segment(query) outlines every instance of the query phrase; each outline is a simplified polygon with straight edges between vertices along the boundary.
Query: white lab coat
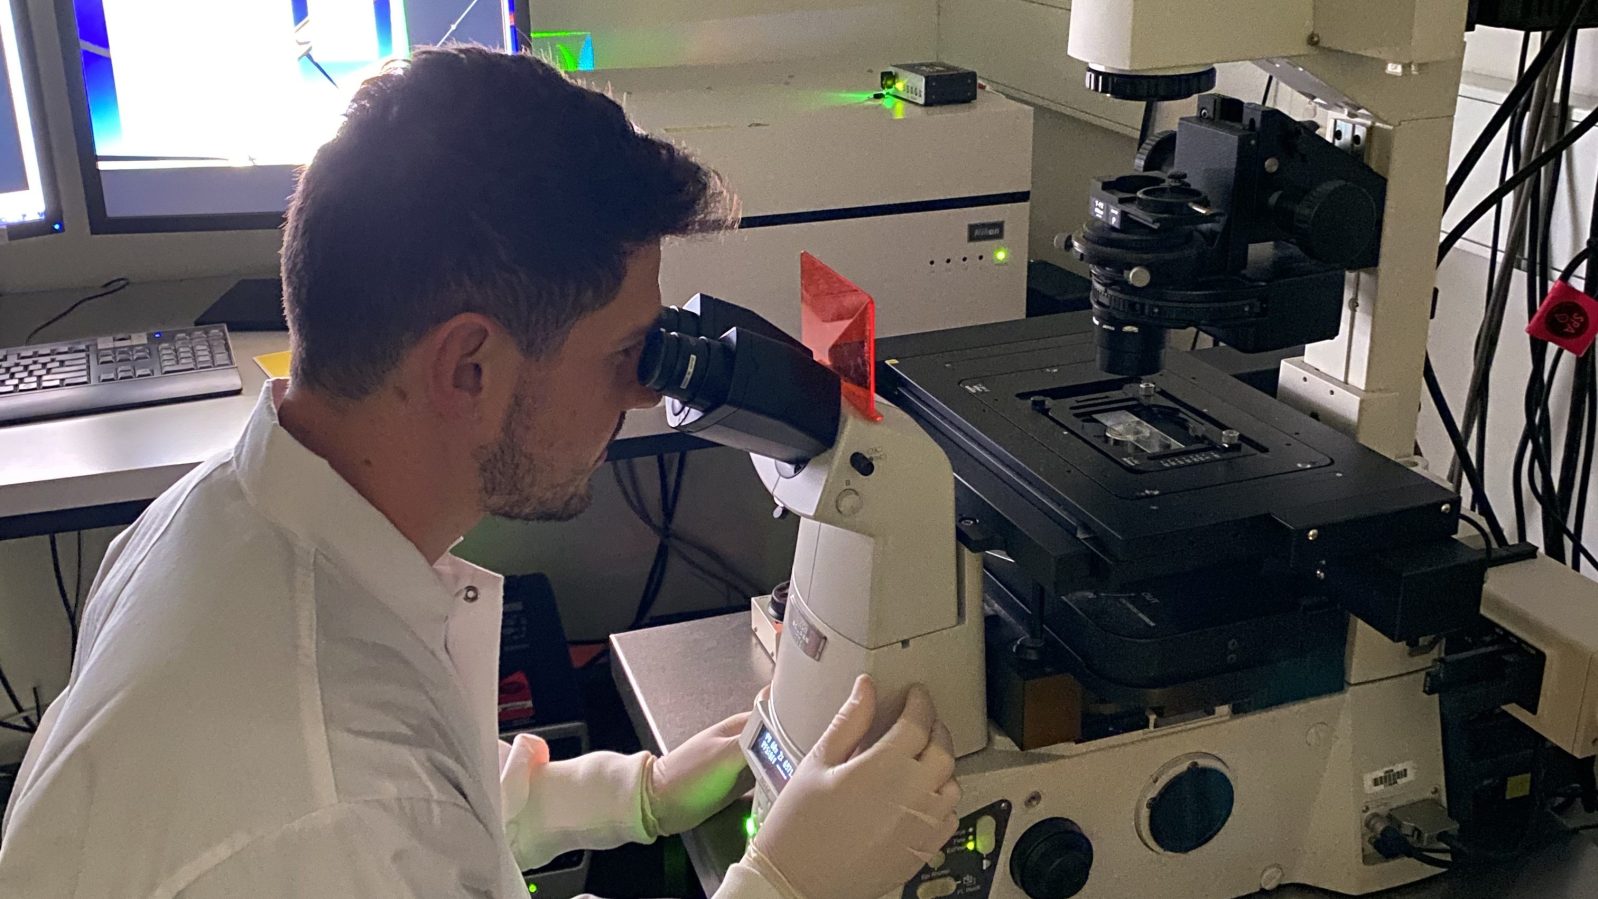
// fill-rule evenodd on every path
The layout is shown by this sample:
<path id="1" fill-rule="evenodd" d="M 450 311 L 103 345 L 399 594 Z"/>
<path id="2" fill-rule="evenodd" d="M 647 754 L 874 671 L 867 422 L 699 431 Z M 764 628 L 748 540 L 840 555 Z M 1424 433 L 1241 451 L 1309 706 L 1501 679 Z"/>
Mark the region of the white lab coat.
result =
<path id="1" fill-rule="evenodd" d="M 183 478 L 114 542 L 91 591 L 69 686 L 45 717 L 24 762 L 0 842 L 0 897 L 7 899 L 384 897 L 526 897 L 519 873 L 566 851 L 650 840 L 642 809 L 643 757 L 595 752 L 578 761 L 501 767 L 506 751 L 495 732 L 502 579 L 449 555 L 432 567 L 374 506 L 277 424 L 275 407 L 286 382 L 270 382 L 237 447 Z M 717 899 L 775 899 L 780 895 L 753 871 L 738 864 Z M 505 812 L 502 791 L 518 805 Z"/>

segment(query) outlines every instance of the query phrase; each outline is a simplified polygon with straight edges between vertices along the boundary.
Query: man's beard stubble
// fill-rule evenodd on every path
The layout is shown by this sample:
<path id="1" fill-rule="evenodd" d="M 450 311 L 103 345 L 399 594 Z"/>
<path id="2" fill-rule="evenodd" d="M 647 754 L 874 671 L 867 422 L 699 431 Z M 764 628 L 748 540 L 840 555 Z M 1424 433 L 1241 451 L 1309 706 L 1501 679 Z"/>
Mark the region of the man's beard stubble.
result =
<path id="1" fill-rule="evenodd" d="M 575 518 L 588 508 L 592 501 L 591 476 L 604 458 L 603 452 L 588 466 L 578 471 L 558 473 L 535 452 L 536 435 L 520 435 L 517 429 L 528 420 L 533 401 L 525 390 L 518 390 L 506 415 L 499 439 L 493 447 L 479 456 L 479 476 L 484 507 L 489 514 L 520 521 L 566 521 Z M 611 438 L 620 433 L 624 418 L 619 418 Z"/>

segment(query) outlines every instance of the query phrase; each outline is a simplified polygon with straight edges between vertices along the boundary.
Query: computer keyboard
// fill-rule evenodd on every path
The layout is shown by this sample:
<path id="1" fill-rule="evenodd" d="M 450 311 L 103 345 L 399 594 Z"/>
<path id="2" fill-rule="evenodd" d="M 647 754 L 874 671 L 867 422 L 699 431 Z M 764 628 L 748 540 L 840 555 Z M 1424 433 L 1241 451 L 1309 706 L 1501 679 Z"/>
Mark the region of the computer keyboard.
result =
<path id="1" fill-rule="evenodd" d="M 0 425 L 241 393 L 242 383 L 225 326 L 177 328 L 0 349 Z"/>

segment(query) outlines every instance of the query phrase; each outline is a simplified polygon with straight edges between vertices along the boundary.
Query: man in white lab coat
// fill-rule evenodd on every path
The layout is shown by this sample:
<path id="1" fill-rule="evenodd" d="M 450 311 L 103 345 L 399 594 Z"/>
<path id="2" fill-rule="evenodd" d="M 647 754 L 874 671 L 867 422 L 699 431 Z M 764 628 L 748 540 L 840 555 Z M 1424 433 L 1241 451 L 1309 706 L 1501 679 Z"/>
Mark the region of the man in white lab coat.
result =
<path id="1" fill-rule="evenodd" d="M 727 226 L 730 203 L 715 177 L 671 146 L 636 132 L 617 105 L 532 59 L 461 48 L 421 52 L 411 65 L 363 86 L 337 136 L 319 151 L 297 188 L 284 237 L 283 284 L 294 352 L 293 378 L 268 384 L 236 448 L 184 477 L 114 543 L 95 582 L 69 687 L 50 708 L 28 752 L 0 843 L 0 897 L 28 897 L 525 897 L 518 872 L 569 850 L 648 840 L 695 826 L 741 791 L 740 716 L 707 731 L 662 758 L 601 753 L 556 763 L 535 737 L 504 745 L 495 735 L 500 578 L 449 555 L 450 547 L 485 514 L 544 520 L 568 519 L 588 505 L 590 480 L 625 412 L 657 401 L 636 382 L 638 350 L 658 311 L 660 240 Z M 880 741 L 864 743 L 875 702 L 866 679 L 803 764 L 718 895 L 724 899 L 871 899 L 894 890 L 955 831 L 951 744 L 923 692 L 913 690 L 898 721 Z"/>

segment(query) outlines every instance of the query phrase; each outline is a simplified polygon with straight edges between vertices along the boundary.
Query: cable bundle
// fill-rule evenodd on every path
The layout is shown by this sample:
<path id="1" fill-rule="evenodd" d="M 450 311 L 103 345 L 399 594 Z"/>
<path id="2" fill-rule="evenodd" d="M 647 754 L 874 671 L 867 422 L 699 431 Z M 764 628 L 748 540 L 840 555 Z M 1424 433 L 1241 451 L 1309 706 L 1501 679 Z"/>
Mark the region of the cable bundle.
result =
<path id="1" fill-rule="evenodd" d="M 1439 264 L 1475 224 L 1491 213 L 1493 224 L 1483 319 L 1475 341 L 1472 370 L 1462 417 L 1457 427 L 1428 358 L 1426 368 L 1427 388 L 1453 443 L 1454 457 L 1448 473 L 1455 486 L 1469 482 L 1473 507 L 1484 516 L 1500 544 L 1506 539 L 1480 477 L 1488 464 L 1486 433 L 1489 419 L 1490 379 L 1515 278 L 1524 278 L 1529 318 L 1551 288 L 1553 222 L 1565 152 L 1598 125 L 1598 109 L 1570 127 L 1570 103 L 1580 14 L 1594 0 L 1572 0 L 1530 61 L 1531 34 L 1523 39 L 1518 80 L 1449 179 L 1446 200 L 1455 202 L 1469 176 L 1507 125 L 1507 135 L 1499 167 L 1499 186 L 1478 204 L 1446 235 L 1439 249 Z M 1534 338 L 1528 340 L 1533 369 L 1523 396 L 1525 422 L 1512 466 L 1516 540 L 1526 540 L 1528 514 L 1539 515 L 1544 549 L 1552 557 L 1580 567 L 1583 560 L 1598 565 L 1582 542 L 1586 494 L 1592 478 L 1595 439 L 1598 435 L 1598 369 L 1591 354 L 1576 361 L 1569 379 L 1570 407 L 1557 440 L 1550 407 L 1563 353 Z M 1568 280 L 1584 262 L 1589 291 L 1598 271 L 1590 241 L 1598 238 L 1598 201 L 1589 235 L 1589 248 L 1565 265 L 1559 279 Z M 1528 510 L 1527 492 L 1538 508 Z"/>

